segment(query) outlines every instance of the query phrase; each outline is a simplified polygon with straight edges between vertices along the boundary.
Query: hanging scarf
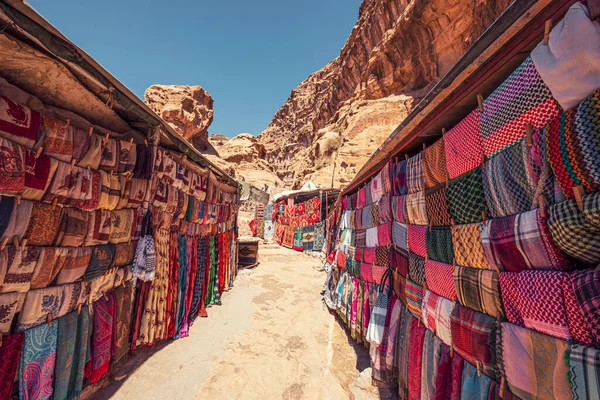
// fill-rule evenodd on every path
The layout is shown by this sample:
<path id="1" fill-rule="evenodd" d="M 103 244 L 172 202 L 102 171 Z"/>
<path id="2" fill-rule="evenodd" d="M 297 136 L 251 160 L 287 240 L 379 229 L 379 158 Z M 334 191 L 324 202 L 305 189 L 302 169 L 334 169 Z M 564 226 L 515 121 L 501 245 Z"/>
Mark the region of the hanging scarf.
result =
<path id="1" fill-rule="evenodd" d="M 179 269 L 178 274 L 177 297 L 177 306 L 176 329 L 175 338 L 180 338 L 179 332 L 184 331 L 187 335 L 187 326 L 182 326 L 183 323 L 187 324 L 187 321 L 184 321 L 185 313 L 186 296 L 188 276 L 188 265 L 189 261 L 187 255 L 187 244 L 185 236 L 179 234 L 178 239 Z"/>
<path id="2" fill-rule="evenodd" d="M 451 226 L 452 234 L 452 241 L 455 263 L 457 265 L 474 268 L 489 269 L 490 267 L 487 261 L 481 239 L 481 228 L 479 223 L 473 224 L 457 225 Z"/>
<path id="3" fill-rule="evenodd" d="M 225 290 L 226 284 L 229 282 L 226 278 L 227 257 L 226 254 L 228 252 L 226 238 L 225 239 L 226 234 L 222 233 L 217 236 L 218 244 L 218 255 L 219 259 L 218 261 L 218 265 L 219 293 L 220 297 Z"/>
<path id="4" fill-rule="evenodd" d="M 166 337 L 171 338 L 176 334 L 177 327 L 176 323 L 177 315 L 178 282 L 179 278 L 179 254 L 177 234 L 171 231 L 169 241 L 169 278 L 167 304 L 167 328 Z"/>
<path id="5" fill-rule="evenodd" d="M 600 351 L 595 349 L 577 345 L 573 345 L 570 352 L 568 353 L 570 370 L 569 377 L 574 399 L 594 399 L 600 397 Z"/>
<path id="6" fill-rule="evenodd" d="M 53 398 L 57 400 L 70 399 L 77 397 L 81 394 L 83 384 L 84 372 L 90 337 L 91 329 L 89 312 L 88 307 L 82 307 L 79 315 L 78 312 L 72 312 L 61 318 L 57 321 L 58 326 L 56 366 L 54 372 L 54 387 Z"/>
<path id="7" fill-rule="evenodd" d="M 221 305 L 219 287 L 219 276 L 218 272 L 219 264 L 218 239 L 219 238 L 215 235 L 211 237 L 211 243 L 210 247 L 211 257 L 211 272 L 213 279 L 210 279 L 214 282 L 212 284 L 213 298 L 213 304 Z"/>
<path id="8" fill-rule="evenodd" d="M 32 110 L 25 106 L 17 103 L 4 96 L 0 96 L 0 136 L 4 137 L 31 149 L 37 140 L 41 122 L 41 117 L 39 112 Z"/>
<path id="9" fill-rule="evenodd" d="M 445 157 L 449 178 L 453 179 L 468 172 L 477 167 L 481 164 L 481 156 L 483 152 L 481 138 L 479 128 L 479 110 L 475 110 L 470 113 L 461 121 L 448 131 L 444 137 Z"/>
<path id="10" fill-rule="evenodd" d="M 116 250 L 114 245 L 109 244 L 107 245 L 101 245 L 93 247 L 93 248 L 89 264 L 83 277 L 84 281 L 89 281 L 103 274 L 114 265 L 114 259 Z"/>
<path id="11" fill-rule="evenodd" d="M 192 298 L 189 315 L 189 323 L 191 325 L 197 316 L 198 316 L 204 283 L 206 270 L 206 238 L 198 238 L 197 243 L 197 267 Z"/>
<path id="12" fill-rule="evenodd" d="M 426 237 L 426 241 L 427 255 L 429 259 L 448 264 L 453 264 L 453 253 L 451 228 L 447 226 L 442 227 L 440 226 L 435 227 L 431 227 L 427 230 Z"/>
<path id="13" fill-rule="evenodd" d="M 90 383 L 94 383 L 100 380 L 108 371 L 110 366 L 111 358 L 115 353 L 115 330 L 116 304 L 114 290 L 107 294 L 107 300 L 103 296 L 93 304 L 94 308 L 93 329 L 91 339 L 91 359 L 86 368 L 86 376 L 89 377 Z M 89 375 L 87 372 L 89 368 Z"/>
<path id="14" fill-rule="evenodd" d="M 435 400 L 460 400 L 461 396 L 462 374 L 464 361 L 462 357 L 455 352 L 451 355 L 451 350 L 449 346 L 445 344 L 442 344 L 440 360 L 438 364 L 437 373 L 435 384 Z"/>
<path id="15" fill-rule="evenodd" d="M 136 164 L 137 153 L 137 149 L 138 145 L 134 143 L 129 142 L 120 140 L 118 141 L 119 145 L 118 158 L 118 163 L 117 172 L 120 173 L 133 172 Z"/>
<path id="16" fill-rule="evenodd" d="M 448 179 L 448 173 L 446 165 L 444 138 L 443 137 L 422 151 L 422 160 L 424 175 L 425 188 L 431 188 L 441 184 L 445 184 Z"/>
<path id="17" fill-rule="evenodd" d="M 109 243 L 115 244 L 127 242 L 131 239 L 132 229 L 135 223 L 135 215 L 134 210 L 128 209 L 124 209 L 118 210 L 111 211 L 111 223 Z"/>
<path id="18" fill-rule="evenodd" d="M 53 382 L 56 357 L 58 324 L 55 323 L 51 325 L 45 324 L 40 325 L 26 331 L 21 358 L 19 372 L 19 394 L 20 398 L 25 400 L 34 399 L 48 399 L 52 397 L 53 393 Z"/>
<path id="19" fill-rule="evenodd" d="M 73 156 L 73 131 L 70 126 L 66 122 L 55 119 L 48 116 L 43 116 L 40 133 L 44 135 L 43 144 L 43 150 L 44 154 L 64 162 L 70 163 Z"/>
<path id="20" fill-rule="evenodd" d="M 431 291 L 427 290 L 423 299 L 423 303 L 422 307 L 423 311 L 423 324 L 446 344 L 449 346 L 452 344 L 451 319 L 451 314 L 455 304 L 452 301 L 437 295 Z"/>
<path id="21" fill-rule="evenodd" d="M 68 258 L 69 248 L 42 247 L 37 262 L 35 270 L 31 279 L 31 289 L 38 289 L 47 287 L 53 282 L 59 272 L 63 267 Z"/>
<path id="22" fill-rule="evenodd" d="M 211 256 L 210 251 L 210 237 L 209 236 L 202 238 L 205 242 L 205 251 L 206 255 L 205 260 L 205 271 L 202 288 L 202 295 L 201 295 L 199 315 L 205 319 L 208 315 L 206 310 L 206 306 L 208 303 L 208 292 L 210 281 L 211 268 L 210 261 Z"/>
<path id="23" fill-rule="evenodd" d="M 36 159 L 36 153 L 28 150 L 24 150 L 24 166 L 25 170 L 24 187 L 22 195 L 24 199 L 41 201 L 53 178 L 58 166 L 58 162 L 55 160 L 44 155 L 39 155 Z"/>
<path id="24" fill-rule="evenodd" d="M 421 375 L 421 397 L 424 399 L 433 399 L 435 394 L 435 388 L 438 366 L 441 356 L 443 342 L 437 337 L 430 330 L 426 330 L 423 342 L 423 349 Z"/>
<path id="25" fill-rule="evenodd" d="M 180 337 L 184 337 L 188 335 L 188 331 L 190 326 L 190 319 L 191 305 L 195 289 L 195 285 L 198 265 L 197 255 L 198 245 L 198 237 L 186 237 L 187 243 L 188 276 L 186 293 L 185 310 L 180 329 Z"/>
<path id="26" fill-rule="evenodd" d="M 24 154 L 23 150 L 20 146 L 2 138 L 0 138 L 0 192 L 8 194 L 21 194 L 25 188 L 25 175 Z"/>
<path id="27" fill-rule="evenodd" d="M 417 319 L 412 319 L 411 324 L 408 358 L 408 400 L 421 400 L 421 374 L 424 336 L 426 329 Z"/>
<path id="28" fill-rule="evenodd" d="M 152 333 L 151 325 L 153 320 L 150 316 L 151 310 L 146 309 L 146 305 L 150 299 L 150 295 L 151 287 L 153 282 L 147 281 L 149 282 L 139 281 L 136 286 L 135 303 L 133 309 L 131 341 L 131 350 L 132 352 L 136 351 L 137 347 L 143 344 L 147 344 L 150 348 L 154 343 L 150 337 Z"/>
<path id="29" fill-rule="evenodd" d="M 19 366 L 19 360 L 21 356 L 22 347 L 24 342 L 25 334 L 23 333 L 18 333 L 8 336 L 4 336 L 2 340 L 2 345 L 0 348 L 0 364 L 2 367 L 0 370 L 0 398 L 9 399 L 12 392 L 13 383 L 15 379 L 15 375 Z"/>
<path id="30" fill-rule="evenodd" d="M 18 237 L 20 242 L 24 238 L 30 224 L 32 210 L 34 202 L 22 200 L 20 205 L 16 204 L 13 206 L 11 215 L 2 238 L 12 240 L 14 236 Z"/>
<path id="31" fill-rule="evenodd" d="M 153 165 L 154 167 L 152 156 L 153 154 L 152 147 L 148 146 L 136 145 L 136 159 L 135 166 L 133 171 L 135 178 L 147 179 L 151 179 L 152 175 Z"/>
<path id="32" fill-rule="evenodd" d="M 498 281 L 498 273 L 493 270 L 484 270 L 473 268 L 456 267 L 454 270 L 454 279 L 457 297 L 459 302 L 463 305 L 476 311 L 485 313 L 493 317 L 500 317 L 504 314 L 500 297 L 500 289 Z"/>
<path id="33" fill-rule="evenodd" d="M 398 375 L 399 399 L 404 400 L 408 399 L 408 364 L 410 347 L 409 342 L 411 335 L 411 328 L 412 324 L 415 319 L 408 311 L 406 308 L 402 307 L 400 321 L 396 337 L 396 360 L 398 367 Z"/>
<path id="34" fill-rule="evenodd" d="M 114 289 L 115 299 L 115 306 L 116 310 L 115 317 L 115 336 L 116 340 L 115 345 L 115 351 L 112 360 L 112 364 L 119 364 L 126 359 L 130 346 L 129 340 L 132 315 L 132 299 L 134 287 L 130 281 L 126 281 L 121 285 Z"/>
<path id="35" fill-rule="evenodd" d="M 55 240 L 55 245 L 60 246 L 79 247 L 83 244 L 87 234 L 89 218 L 91 214 L 87 212 L 74 208 L 65 208 L 58 233 Z"/>
<path id="36" fill-rule="evenodd" d="M 450 213 L 455 224 L 465 224 L 482 222 L 482 213 L 489 215 L 487 204 L 484 195 L 481 167 L 478 167 L 467 173 L 449 181 L 449 185 L 446 196 Z"/>
<path id="37" fill-rule="evenodd" d="M 92 169 L 97 170 L 101 161 L 103 146 L 103 137 L 97 134 L 93 134 L 90 138 L 88 131 L 84 131 L 79 129 L 74 129 L 74 140 L 73 157 L 78 161 L 77 165 L 86 168 L 89 166 Z"/>
<path id="38" fill-rule="evenodd" d="M 492 354 L 490 344 L 490 335 L 495 327 L 495 319 L 489 316 L 469 309 L 458 304 L 457 303 L 451 315 L 451 328 L 452 340 L 455 352 L 472 364 L 481 366 L 478 368 L 484 373 L 491 375 L 493 370 L 492 367 Z"/>
<path id="39" fill-rule="evenodd" d="M 62 268 L 60 269 L 56 278 L 56 284 L 59 285 L 76 282 L 78 280 L 82 278 L 91 261 L 93 248 L 87 247 L 82 248 L 68 248 L 68 252 Z"/>
<path id="40" fill-rule="evenodd" d="M 457 294 L 453 276 L 454 268 L 451 264 L 447 264 L 431 260 L 426 260 L 424 265 L 425 279 L 426 280 L 428 289 L 440 296 L 442 296 L 448 299 L 454 299 Z"/>

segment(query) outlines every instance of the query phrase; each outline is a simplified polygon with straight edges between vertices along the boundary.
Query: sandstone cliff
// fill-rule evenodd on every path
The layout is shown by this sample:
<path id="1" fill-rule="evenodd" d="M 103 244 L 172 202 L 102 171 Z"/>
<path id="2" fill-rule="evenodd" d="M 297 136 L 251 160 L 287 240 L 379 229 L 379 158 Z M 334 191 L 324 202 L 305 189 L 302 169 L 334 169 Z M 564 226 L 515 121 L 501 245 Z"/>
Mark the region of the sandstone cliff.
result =
<path id="1" fill-rule="evenodd" d="M 144 98 L 145 102 L 160 116 L 185 138 L 189 140 L 195 147 L 201 151 L 214 154 L 214 150 L 208 140 L 208 128 L 213 121 L 214 116 L 213 105 L 213 100 L 209 93 L 200 86 L 172 85 L 152 85 L 145 91 Z"/>

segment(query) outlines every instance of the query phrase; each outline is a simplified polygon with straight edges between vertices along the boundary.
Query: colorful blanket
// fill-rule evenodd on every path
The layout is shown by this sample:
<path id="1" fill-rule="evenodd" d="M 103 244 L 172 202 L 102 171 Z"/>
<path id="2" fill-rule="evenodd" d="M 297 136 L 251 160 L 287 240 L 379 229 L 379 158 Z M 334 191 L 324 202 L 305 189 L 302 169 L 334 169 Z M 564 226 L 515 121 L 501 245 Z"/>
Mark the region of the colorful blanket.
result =
<path id="1" fill-rule="evenodd" d="M 0 136 L 9 139 L 14 142 L 22 145 L 29 149 L 32 149 L 37 140 L 40 127 L 41 117 L 37 111 L 32 110 L 25 106 L 17 103 L 4 96 L 0 96 Z"/>

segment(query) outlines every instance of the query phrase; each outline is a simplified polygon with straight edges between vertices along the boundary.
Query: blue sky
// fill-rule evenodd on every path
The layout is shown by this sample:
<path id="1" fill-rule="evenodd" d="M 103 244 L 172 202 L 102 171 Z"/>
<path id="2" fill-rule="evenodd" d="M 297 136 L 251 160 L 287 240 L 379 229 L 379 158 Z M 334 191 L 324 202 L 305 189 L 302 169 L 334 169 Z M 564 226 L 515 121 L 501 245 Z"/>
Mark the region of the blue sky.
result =
<path id="1" fill-rule="evenodd" d="M 51 23 L 76 44 L 93 57 L 142 99 L 145 88 L 153 84 L 177 84 L 200 85 L 208 91 L 215 101 L 215 120 L 209 129 L 209 133 L 221 133 L 229 137 L 245 132 L 256 135 L 266 128 L 275 113 L 288 97 L 291 91 L 311 73 L 321 68 L 338 55 L 356 21 L 361 0 L 196 0 L 172 0 L 165 2 L 154 0 L 110 0 L 96 1 L 74 0 L 29 0 L 30 4 Z"/>

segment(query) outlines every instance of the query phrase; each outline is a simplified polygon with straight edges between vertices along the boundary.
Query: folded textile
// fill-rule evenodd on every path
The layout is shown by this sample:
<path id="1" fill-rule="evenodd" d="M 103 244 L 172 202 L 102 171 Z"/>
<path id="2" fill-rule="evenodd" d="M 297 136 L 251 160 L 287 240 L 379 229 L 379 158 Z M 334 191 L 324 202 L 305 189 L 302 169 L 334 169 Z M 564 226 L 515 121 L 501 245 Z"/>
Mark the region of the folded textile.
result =
<path id="1" fill-rule="evenodd" d="M 477 373 L 477 368 L 466 361 L 463 366 L 461 389 L 461 398 L 487 400 L 490 386 L 491 384 L 491 378 L 483 374 Z"/>
<path id="2" fill-rule="evenodd" d="M 21 194 L 25 188 L 25 168 L 24 157 L 25 155 L 20 146 L 0 137 L 0 192 L 7 194 Z"/>
<path id="3" fill-rule="evenodd" d="M 424 175 L 425 188 L 431 188 L 441 184 L 446 184 L 448 177 L 448 173 L 446 165 L 444 138 L 442 138 L 423 150 L 422 155 L 422 160 Z"/>
<path id="4" fill-rule="evenodd" d="M 118 163 L 117 172 L 122 173 L 133 172 L 136 164 L 137 152 L 137 144 L 125 141 L 119 141 L 118 159 Z"/>
<path id="5" fill-rule="evenodd" d="M 424 190 L 425 208 L 428 223 L 433 226 L 452 226 L 452 217 L 450 214 L 446 199 L 447 191 L 446 183 Z"/>
<path id="6" fill-rule="evenodd" d="M 119 152 L 119 143 L 120 141 L 110 137 L 102 143 L 103 145 L 100 163 L 98 168 L 107 171 L 116 171 L 118 166 Z M 165 159 L 169 159 L 166 156 Z M 173 175 L 175 172 L 173 170 Z"/>
<path id="7" fill-rule="evenodd" d="M 92 303 L 96 301 L 102 297 L 107 293 L 113 290 L 115 286 L 115 282 L 117 278 L 117 274 L 114 269 L 110 270 L 104 274 L 95 278 L 90 281 L 88 286 L 89 288 L 88 303 Z"/>
<path id="8" fill-rule="evenodd" d="M 429 259 L 425 261 L 425 279 L 427 283 L 427 288 L 438 295 L 446 298 L 452 300 L 456 298 L 457 294 L 453 277 L 454 269 L 453 265 L 440 262 Z"/>
<path id="9" fill-rule="evenodd" d="M 369 209 L 370 209 L 373 226 L 379 226 L 382 222 L 379 215 L 379 208 L 378 203 L 375 203 L 371 205 Z M 351 227 L 353 227 L 352 222 L 352 217 L 351 220 Z M 351 217 L 353 214 L 355 213 L 351 213 Z"/>
<path id="10" fill-rule="evenodd" d="M 454 307 L 454 302 L 446 298 L 437 295 L 431 291 L 427 290 L 423 299 L 423 306 L 422 310 L 423 314 L 423 322 L 427 328 L 434 333 L 447 345 L 452 345 L 452 338 L 450 318 Z"/>
<path id="11" fill-rule="evenodd" d="M 387 269 L 389 267 L 390 263 L 391 256 L 390 255 L 390 248 L 391 247 L 387 246 L 380 247 L 382 246 L 375 248 L 375 260 L 376 266 L 379 266 L 384 267 Z"/>
<path id="12" fill-rule="evenodd" d="M 407 161 L 403 159 L 402 161 L 393 163 L 392 170 L 393 192 L 394 196 L 400 196 L 408 194 L 408 189 L 406 179 L 406 171 Z"/>
<path id="13" fill-rule="evenodd" d="M 19 331 L 23 331 L 47 322 L 48 315 L 53 319 L 59 318 L 74 310 L 80 304 L 84 304 L 87 298 L 88 292 L 82 281 L 77 283 L 69 284 L 34 290 L 27 292 L 22 310 L 20 314 L 17 329 Z"/>
<path id="14" fill-rule="evenodd" d="M 596 347 L 600 347 L 600 310 L 598 306 L 600 303 L 600 273 L 593 271 L 586 271 L 582 272 L 577 272 L 572 274 L 572 289 L 576 296 L 577 301 L 583 314 L 583 318 L 594 342 Z M 565 297 L 566 306 L 571 305 L 568 301 L 569 296 Z M 574 310 L 568 314 L 575 314 Z"/>
<path id="15" fill-rule="evenodd" d="M 22 145 L 29 149 L 32 149 L 37 140 L 41 122 L 41 115 L 36 111 L 32 110 L 25 106 L 17 103 L 4 96 L 0 96 L 0 136 Z"/>
<path id="16" fill-rule="evenodd" d="M 56 284 L 60 285 L 68 283 L 72 283 L 82 278 L 91 261 L 93 248 L 91 247 L 85 247 L 83 248 L 69 248 L 66 260 L 65 261 L 56 278 Z"/>
<path id="17" fill-rule="evenodd" d="M 583 196 L 583 212 L 579 211 L 577 204 L 574 200 L 565 201 L 554 205 L 550 210 L 548 223 L 550 232 L 553 240 L 560 249 L 570 256 L 587 263 L 591 263 L 595 264 L 600 262 L 600 224 L 599 220 L 600 212 L 600 193 L 596 193 Z"/>
<path id="18" fill-rule="evenodd" d="M 360 249 L 367 247 L 366 240 L 366 230 L 362 229 L 354 231 L 356 247 Z"/>
<path id="19" fill-rule="evenodd" d="M 489 316 L 469 309 L 456 303 L 451 315 L 451 328 L 452 340 L 455 352 L 470 363 L 477 366 L 484 373 L 491 376 L 493 371 L 492 360 L 492 352 L 490 346 L 490 335 L 493 331 L 495 326 L 495 318 Z"/>
<path id="20" fill-rule="evenodd" d="M 383 168 L 378 174 L 373 177 L 369 185 L 370 186 L 371 198 L 372 203 L 376 203 L 380 200 L 384 193 L 383 180 L 384 182 L 383 174 L 389 174 L 389 170 L 387 168 Z M 387 179 L 389 182 L 389 177 Z"/>
<path id="21" fill-rule="evenodd" d="M 569 370 L 564 359 L 571 347 L 567 342 L 548 336 L 508 323 L 501 323 L 497 333 L 496 346 L 496 360 L 498 373 L 505 378 L 511 392 L 519 398 L 526 399 L 552 400 L 557 399 L 572 399 L 572 394 L 569 386 L 568 375 Z"/>
<path id="22" fill-rule="evenodd" d="M 408 277 L 416 283 L 422 285 L 425 280 L 425 259 L 415 254 L 409 253 L 408 270 L 409 270 Z"/>
<path id="23" fill-rule="evenodd" d="M 564 302 L 569 329 L 574 343 L 582 344 L 588 346 L 594 346 L 594 339 L 592 336 L 592 327 L 588 327 L 586 320 L 594 319 L 585 315 L 583 309 L 580 305 L 575 290 L 575 282 L 579 275 L 594 274 L 590 269 L 585 271 L 578 271 L 563 275 L 562 284 L 562 289 L 564 297 Z M 578 288 L 578 292 L 583 289 Z"/>
<path id="24" fill-rule="evenodd" d="M 481 165 L 481 157 L 483 153 L 483 147 L 479 130 L 479 110 L 476 109 L 470 113 L 461 121 L 446 133 L 444 137 L 445 159 L 449 178 L 454 179 L 472 170 Z"/>
<path id="25" fill-rule="evenodd" d="M 13 384 L 18 367 L 25 335 L 24 333 L 18 333 L 8 336 L 3 336 L 2 346 L 0 346 L 0 364 L 2 365 L 2 369 L 0 369 L 0 398 L 9 399 L 12 393 Z"/>
<path id="26" fill-rule="evenodd" d="M 125 359 L 129 351 L 130 344 L 129 341 L 132 313 L 132 302 L 134 294 L 134 287 L 131 282 L 125 282 L 125 283 L 114 289 L 115 297 L 115 350 L 112 359 L 113 364 L 119 363 Z"/>
<path id="27" fill-rule="evenodd" d="M 481 242 L 481 223 L 474 223 L 476 224 L 455 225 L 451 227 L 452 235 L 452 242 L 454 254 L 454 260 L 457 265 L 475 268 L 487 269 L 490 268 L 485 255 L 484 249 Z"/>
<path id="28" fill-rule="evenodd" d="M 139 240 L 135 254 L 132 267 L 133 276 L 143 281 L 150 281 L 154 279 L 156 271 L 156 253 L 153 235 L 145 235 Z"/>
<path id="29" fill-rule="evenodd" d="M 441 358 L 442 348 L 443 342 L 429 330 L 426 330 L 424 338 L 424 343 L 422 360 L 421 379 L 421 397 L 427 399 L 432 399 L 435 395 L 435 386 L 437 377 L 438 365 Z"/>
<path id="30" fill-rule="evenodd" d="M 486 270 L 464 267 L 456 267 L 454 270 L 454 281 L 456 289 L 458 301 L 464 306 L 468 307 L 476 311 L 484 313 L 496 318 L 500 317 L 504 314 L 500 298 L 500 289 L 498 279 L 498 272 L 491 270 Z"/>
<path id="31" fill-rule="evenodd" d="M 373 227 L 375 228 L 370 228 L 366 229 L 366 243 L 367 247 L 376 247 L 379 245 L 378 242 L 378 231 L 377 227 Z"/>
<path id="32" fill-rule="evenodd" d="M 392 224 L 392 240 L 394 245 L 400 249 L 407 250 L 408 246 L 407 238 L 408 230 L 407 225 L 399 222 L 394 221 Z M 357 247 L 362 247 L 358 245 L 358 239 L 357 242 Z"/>
<path id="33" fill-rule="evenodd" d="M 545 128 L 532 132 L 531 137 L 532 145 L 529 146 L 525 137 L 522 138 L 490 158 L 482 171 L 485 196 L 491 217 L 501 217 L 521 213 L 540 207 L 540 197 L 543 197 L 548 205 L 554 204 L 555 200 L 554 191 L 554 176 L 546 155 L 546 147 Z"/>
<path id="34" fill-rule="evenodd" d="M 562 281 L 565 273 L 555 271 L 524 271 L 519 273 L 505 272 L 500 273 L 499 279 L 502 298 L 507 319 L 512 323 L 555 337 L 565 340 L 571 339 L 565 306 Z"/>
<path id="35" fill-rule="evenodd" d="M 52 283 L 69 259 L 70 248 L 46 247 L 42 247 L 31 280 L 31 289 L 38 289 L 47 287 Z"/>
<path id="36" fill-rule="evenodd" d="M 437 261 L 449 264 L 453 264 L 452 232 L 450 226 L 434 226 L 428 228 L 426 232 L 426 249 L 428 258 Z"/>
<path id="37" fill-rule="evenodd" d="M 88 281 L 96 277 L 102 275 L 106 271 L 114 266 L 114 261 L 116 250 L 114 245 L 109 244 L 107 245 L 99 245 L 92 248 L 91 258 L 83 276 L 84 281 Z"/>
<path id="38" fill-rule="evenodd" d="M 108 210 L 103 210 L 99 209 L 91 212 L 87 229 L 87 233 L 84 242 L 86 246 L 91 246 L 103 244 L 107 244 L 110 237 L 111 219 L 111 212 Z"/>
<path id="39" fill-rule="evenodd" d="M 376 226 L 373 216 L 374 213 L 370 210 L 373 208 L 373 205 L 368 205 L 362 209 L 359 213 L 361 217 L 361 224 L 362 228 L 367 229 Z M 352 212 L 350 211 L 346 211 L 347 219 L 347 226 L 351 228 L 351 218 Z"/>
<path id="40" fill-rule="evenodd" d="M 86 212 L 81 210 L 69 207 L 64 209 L 59 229 L 55 241 L 55 246 L 60 246 L 79 247 L 83 244 L 88 232 L 88 224 L 91 213 Z"/>
<path id="41" fill-rule="evenodd" d="M 406 201 L 406 195 L 401 196 L 395 196 L 391 198 L 392 209 L 393 215 L 395 220 L 402 223 L 406 223 L 408 219 L 407 220 Z"/>
<path id="42" fill-rule="evenodd" d="M 424 294 L 423 287 L 415 282 L 407 278 L 405 289 L 407 304 L 407 308 L 414 317 L 420 320 L 422 317 L 422 302 Z"/>
<path id="43" fill-rule="evenodd" d="M 40 201 L 43 199 L 45 193 L 53 179 L 55 173 L 58 167 L 58 161 L 44 155 L 39 155 L 36 159 L 36 153 L 32 151 L 26 150 L 24 153 L 24 164 L 25 170 L 24 185 L 24 189 L 22 193 L 22 198 L 24 199 Z"/>
<path id="44" fill-rule="evenodd" d="M 387 246 L 392 243 L 392 228 L 391 223 L 384 223 L 386 224 L 382 224 L 377 227 L 377 238 L 378 242 L 377 243 L 379 247 L 386 246 Z"/>
<path id="45" fill-rule="evenodd" d="M 532 269 L 568 270 L 572 268 L 570 261 L 555 244 L 551 237 L 546 217 L 541 216 L 539 210 L 533 210 L 528 212 L 507 217 L 503 217 L 489 220 L 482 226 L 481 239 L 488 263 L 491 267 L 501 271 L 518 271 Z"/>
<path id="46" fill-rule="evenodd" d="M 0 263 L 0 271 L 4 271 L 0 275 L 4 274 L 4 278 L 0 288 L 0 293 L 17 292 L 23 293 L 30 290 L 31 281 L 42 249 L 41 247 L 28 246 L 22 251 L 17 249 L 12 245 L 7 247 L 1 252 Z"/>
<path id="47" fill-rule="evenodd" d="M 77 165 L 84 168 L 90 167 L 92 169 L 97 170 L 101 161 L 103 149 L 103 137 L 96 134 L 89 135 L 88 131 L 74 128 L 73 134 L 74 134 L 73 158 L 78 160 Z"/>
<path id="48" fill-rule="evenodd" d="M 89 373 L 89 379 L 90 383 L 94 383 L 98 381 L 108 372 L 112 356 L 115 351 L 115 322 L 116 313 L 115 296 L 113 291 L 107 294 L 107 298 L 101 297 L 93 304 L 94 308 L 93 325 L 90 346 L 91 351 Z"/>
<path id="49" fill-rule="evenodd" d="M 391 207 L 391 196 L 385 194 L 377 204 L 380 223 L 381 224 L 393 221 L 393 213 Z"/>
<path id="50" fill-rule="evenodd" d="M 19 397 L 22 399 L 48 399 L 52 398 L 53 392 L 53 383 L 56 357 L 58 324 L 42 324 L 26 331 L 21 356 L 19 371 Z"/>
<path id="51" fill-rule="evenodd" d="M 393 290 L 396 295 L 403 305 L 406 307 L 407 302 L 406 295 L 406 277 L 394 270 L 391 271 L 392 276 L 392 280 Z"/>
<path id="52" fill-rule="evenodd" d="M 101 179 L 101 183 L 100 196 L 98 204 L 98 208 L 102 209 L 113 210 L 116 208 L 120 200 L 125 184 L 124 179 L 119 175 L 110 175 L 104 171 L 100 171 Z M 157 189 L 154 199 L 155 202 L 160 202 L 163 194 Z M 167 190 L 168 186 L 165 185 L 163 189 Z"/>
<path id="53" fill-rule="evenodd" d="M 44 154 L 64 162 L 70 163 L 73 156 L 73 131 L 70 126 L 70 125 L 63 121 L 47 116 L 42 116 L 42 120 L 40 134 L 43 138 L 43 150 Z"/>
<path id="54" fill-rule="evenodd" d="M 438 366 L 435 389 L 436 394 L 435 399 L 444 399 L 457 400 L 461 399 L 461 381 L 464 362 L 463 358 L 457 353 L 452 354 L 451 347 L 443 343 L 441 352 L 442 354 Z"/>
<path id="55" fill-rule="evenodd" d="M 99 176 L 99 172 L 83 168 L 76 166 L 72 166 L 68 163 L 59 162 L 57 169 L 51 184 L 48 189 L 44 197 L 44 201 L 51 202 L 56 198 L 60 204 L 75 204 L 82 202 L 93 200 L 93 191 L 95 187 L 92 183 L 93 179 L 93 175 Z"/>
<path id="56" fill-rule="evenodd" d="M 426 328 L 418 320 L 414 319 L 411 322 L 408 357 L 408 400 L 414 400 L 421 399 L 421 374 L 424 339 Z"/>
<path id="57" fill-rule="evenodd" d="M 407 160 L 406 173 L 406 181 L 409 194 L 423 191 L 425 186 L 423 165 L 422 160 L 422 155 L 423 154 L 419 153 L 412 157 Z"/>
<path id="58" fill-rule="evenodd" d="M 488 215 L 489 213 L 484 194 L 481 167 L 477 167 L 469 172 L 457 178 L 450 180 L 447 192 L 447 198 L 448 208 L 455 224 L 467 224 L 481 222 L 483 214 Z"/>
<path id="59" fill-rule="evenodd" d="M 138 208 L 142 207 L 145 201 L 149 200 L 150 192 L 149 193 L 150 185 L 150 181 L 145 179 L 131 178 L 126 184 L 126 188 L 123 194 L 128 194 L 123 200 L 123 208 Z"/>
<path id="60" fill-rule="evenodd" d="M 571 348 L 569 353 L 568 351 L 569 372 L 568 376 L 570 381 L 573 399 L 592 399 L 600 397 L 600 351 L 590 348 L 575 344 Z"/>
<path id="61" fill-rule="evenodd" d="M 22 200 L 20 205 L 18 202 L 14 202 L 10 216 L 2 237 L 2 239 L 7 239 L 12 240 L 14 236 L 18 237 L 20 242 L 22 240 L 27 232 L 29 225 L 34 202 L 26 200 Z M 11 202 L 7 201 L 7 212 L 10 207 Z M 3 199 L 2 206 L 5 205 Z M 2 198 L 6 200 L 6 197 Z"/>
<path id="62" fill-rule="evenodd" d="M 129 241 L 131 237 L 133 225 L 134 225 L 135 214 L 134 210 L 128 209 L 123 209 L 119 210 L 115 210 L 111 211 L 111 224 L 109 242 L 113 244 L 122 243 Z"/>
<path id="63" fill-rule="evenodd" d="M 408 247 L 411 253 L 413 253 L 423 258 L 427 257 L 427 234 L 428 226 L 424 225 L 416 225 L 408 224 Z"/>
<path id="64" fill-rule="evenodd" d="M 480 129 L 484 152 L 489 157 L 524 136 L 526 124 L 531 123 L 535 129 L 542 127 L 553 117 L 559 114 L 560 107 L 537 71 L 532 59 L 528 57 L 483 103 L 483 110 L 480 114 Z"/>
<path id="65" fill-rule="evenodd" d="M 91 331 L 90 326 L 90 319 L 88 307 L 82 307 L 80 312 L 72 312 L 61 318 L 57 321 L 58 325 L 56 361 L 54 372 L 54 385 L 53 398 L 58 400 L 61 399 L 66 399 L 79 396 L 83 386 L 84 371 L 90 336 Z"/>
<path id="66" fill-rule="evenodd" d="M 424 191 L 413 193 L 405 196 L 406 220 L 408 223 L 420 225 L 427 225 L 428 223 L 425 198 Z"/>
<path id="67" fill-rule="evenodd" d="M 391 265 L 392 269 L 396 271 L 405 277 L 409 275 L 409 256 L 408 251 L 397 248 L 391 248 Z"/>
<path id="68" fill-rule="evenodd" d="M 562 19 L 551 30 L 547 44 L 540 42 L 531 53 L 531 57 L 536 68 L 545 83 L 549 88 L 553 96 L 565 110 L 575 106 L 590 93 L 600 87 L 600 80 L 599 76 L 600 66 L 599 58 L 600 52 L 600 27 L 597 22 L 590 19 L 590 14 L 586 6 L 578 2 L 573 4 Z M 565 77 L 577 77 L 577 79 L 565 80 Z"/>
<path id="69" fill-rule="evenodd" d="M 63 208 L 59 207 L 53 208 L 51 204 L 36 202 L 32 202 L 30 217 L 27 228 L 23 236 L 23 239 L 27 239 L 27 244 L 34 246 L 52 246 L 60 229 L 63 215 Z"/>
<path id="70" fill-rule="evenodd" d="M 19 298 L 19 292 L 11 292 L 9 293 L 0 294 L 0 309 L 2 312 L 0 322 L 0 334 L 6 334 L 10 333 L 13 320 L 18 308 Z"/>

